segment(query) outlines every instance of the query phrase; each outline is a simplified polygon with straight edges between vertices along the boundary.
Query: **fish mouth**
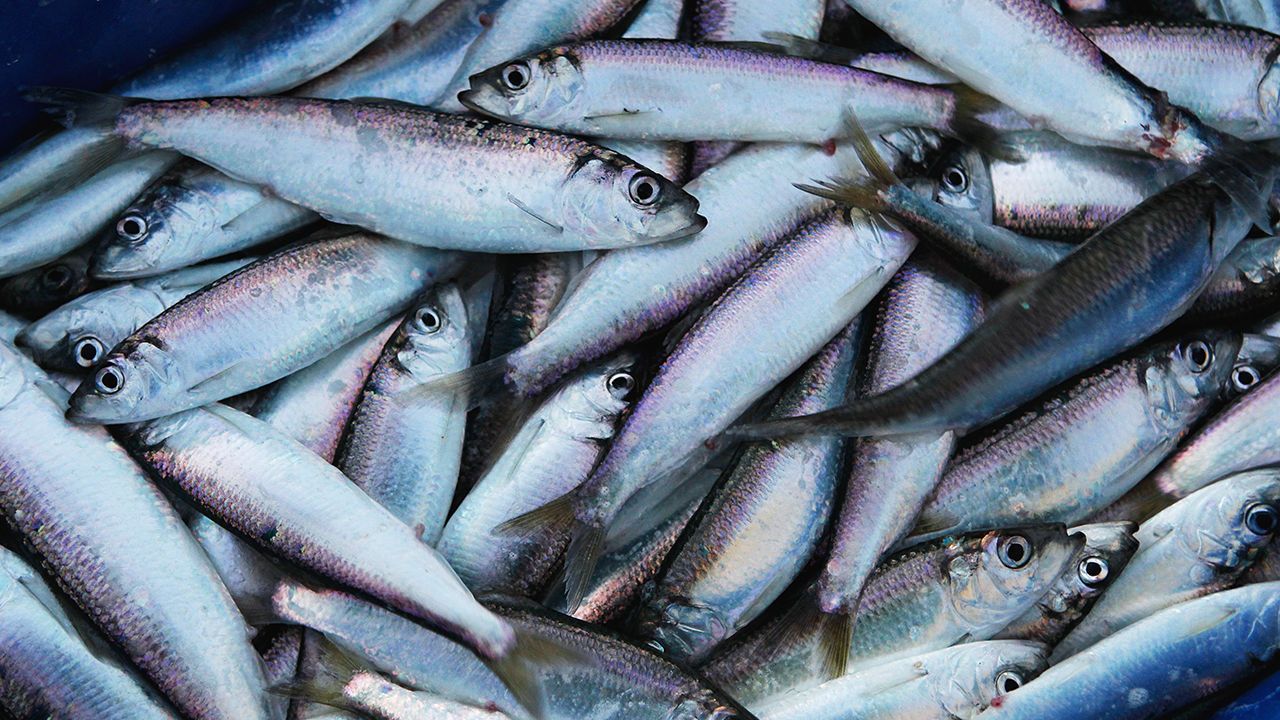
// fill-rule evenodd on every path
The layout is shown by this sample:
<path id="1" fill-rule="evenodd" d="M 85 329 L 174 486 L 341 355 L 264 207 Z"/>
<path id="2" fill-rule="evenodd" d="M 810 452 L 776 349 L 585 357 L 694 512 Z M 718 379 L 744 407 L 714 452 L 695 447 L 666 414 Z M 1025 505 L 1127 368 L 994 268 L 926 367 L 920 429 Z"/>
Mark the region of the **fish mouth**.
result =
<path id="1" fill-rule="evenodd" d="M 699 233 L 707 227 L 708 221 L 706 217 L 700 214 L 694 214 L 693 218 L 686 224 L 680 228 L 664 234 L 653 236 L 647 238 L 649 244 L 653 244 L 688 238 Z"/>
<path id="2" fill-rule="evenodd" d="M 496 101 L 501 99 L 501 95 L 483 81 L 483 73 L 470 77 L 470 87 L 457 93 L 457 99 L 464 107 L 479 114 L 502 118 L 506 116 L 500 110 L 502 104 Z"/>

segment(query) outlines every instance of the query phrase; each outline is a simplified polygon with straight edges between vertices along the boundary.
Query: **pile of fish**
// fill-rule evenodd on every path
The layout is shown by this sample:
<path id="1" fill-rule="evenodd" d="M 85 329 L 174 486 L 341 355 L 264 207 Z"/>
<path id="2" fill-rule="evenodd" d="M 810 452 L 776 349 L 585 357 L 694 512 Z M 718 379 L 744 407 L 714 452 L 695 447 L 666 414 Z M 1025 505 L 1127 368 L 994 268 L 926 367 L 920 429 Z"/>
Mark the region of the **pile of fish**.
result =
<path id="1" fill-rule="evenodd" d="M 27 89 L 61 124 L 0 161 L 0 718 L 691 720 L 1197 718 L 1246 708 L 1280 662 L 1280 333 L 1280 3 L 1270 0 L 282 0 L 100 94 L 79 88 Z"/>

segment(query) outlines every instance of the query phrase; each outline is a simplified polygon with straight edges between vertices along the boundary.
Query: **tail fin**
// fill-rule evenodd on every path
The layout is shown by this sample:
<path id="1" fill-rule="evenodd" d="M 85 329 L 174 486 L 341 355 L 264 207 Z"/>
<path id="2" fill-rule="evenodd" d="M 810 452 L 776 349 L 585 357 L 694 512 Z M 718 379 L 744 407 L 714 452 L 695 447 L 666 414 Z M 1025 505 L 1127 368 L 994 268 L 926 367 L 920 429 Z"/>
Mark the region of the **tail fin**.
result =
<path id="1" fill-rule="evenodd" d="M 591 658 L 573 649 L 530 633 L 517 631 L 517 641 L 515 647 L 505 657 L 485 662 L 490 669 L 508 688 L 524 710 L 535 720 L 542 720 L 547 716 L 545 695 L 539 674 L 548 668 L 560 665 L 591 663 Z"/>
<path id="2" fill-rule="evenodd" d="M 573 505 L 573 490 L 544 505 L 522 514 L 511 518 L 495 527 L 497 532 L 524 537 L 529 537 L 541 531 L 552 529 L 559 529 L 568 532 L 576 520 Z"/>
<path id="3" fill-rule="evenodd" d="M 505 390 L 503 381 L 507 367 L 506 356 L 499 356 L 456 372 L 438 376 L 403 391 L 394 397 L 401 405 L 409 405 L 426 398 L 452 394 L 464 394 L 468 399 L 468 410 L 473 409 L 495 394 Z"/>
<path id="4" fill-rule="evenodd" d="M 268 691 L 275 694 L 348 710 L 354 709 L 343 693 L 344 687 L 357 673 L 368 670 L 360 662 L 343 651 L 322 635 L 314 632 L 307 640 L 317 642 L 318 654 L 314 673 L 309 677 L 296 676 L 291 680 L 271 686 Z"/>
<path id="5" fill-rule="evenodd" d="M 571 614 L 580 607 L 586 594 L 597 566 L 604 550 L 605 533 L 603 528 L 578 522 L 571 531 L 571 540 L 566 552 L 565 571 L 566 606 Z"/>
<path id="6" fill-rule="evenodd" d="M 816 597 L 811 593 L 806 593 L 770 628 L 764 642 L 766 648 L 779 649 L 790 647 L 798 643 L 793 638 L 807 635 L 811 637 L 817 627 L 818 649 L 824 681 L 841 677 L 847 670 L 854 618 L 851 614 L 844 613 L 830 614 L 823 613 L 818 606 Z"/>
<path id="7" fill-rule="evenodd" d="M 954 97 L 954 107 L 951 125 L 954 134 L 960 139 L 980 149 L 985 155 L 1011 163 L 1021 162 L 1024 158 L 1021 152 L 1003 137 L 1002 131 L 1030 130 L 1035 128 L 1014 111 L 993 98 L 967 86 L 958 84 L 948 86 Z"/>
<path id="8" fill-rule="evenodd" d="M 867 171 L 867 177 L 829 181 L 815 181 L 814 185 L 796 184 L 797 189 L 843 204 L 861 208 L 874 212 L 883 212 L 888 206 L 884 196 L 888 190 L 902 184 L 889 165 L 880 154 L 852 111 L 847 109 L 845 120 L 852 143 L 859 159 Z"/>
<path id="9" fill-rule="evenodd" d="M 68 128 L 95 127 L 112 127 L 117 118 L 126 107 L 143 101 L 138 99 L 115 96 L 68 88 L 42 86 L 27 89 L 22 95 L 27 101 L 44 105 L 44 111 L 52 116 L 61 124 Z"/>

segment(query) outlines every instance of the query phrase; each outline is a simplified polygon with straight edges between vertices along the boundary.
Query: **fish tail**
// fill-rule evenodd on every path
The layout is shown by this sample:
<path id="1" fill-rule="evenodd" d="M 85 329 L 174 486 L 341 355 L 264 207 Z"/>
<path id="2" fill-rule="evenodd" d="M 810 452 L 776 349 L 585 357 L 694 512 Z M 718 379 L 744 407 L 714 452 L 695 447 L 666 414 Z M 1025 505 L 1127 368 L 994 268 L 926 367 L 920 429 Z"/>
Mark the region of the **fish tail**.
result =
<path id="1" fill-rule="evenodd" d="M 43 110 L 54 117 L 59 123 L 68 128 L 111 128 L 122 111 L 129 106 L 144 101 L 137 99 L 98 93 L 76 89 L 45 86 L 39 86 L 25 89 L 23 96 L 25 100 L 45 106 Z"/>
<path id="2" fill-rule="evenodd" d="M 982 150 L 986 156 L 1008 162 L 1019 162 L 1024 158 L 1019 150 L 1004 137 L 997 128 L 986 119 L 1006 109 L 997 99 L 962 84 L 954 84 L 946 87 L 951 91 L 954 100 L 949 130 L 954 136 Z"/>
<path id="3" fill-rule="evenodd" d="M 571 540 L 566 553 L 564 578 L 566 593 L 566 606 L 571 614 L 581 606 L 604 549 L 604 529 L 598 526 L 577 522 L 571 533 Z"/>
<path id="4" fill-rule="evenodd" d="M 343 694 L 344 687 L 357 673 L 367 670 L 359 661 L 341 649 L 320 633 L 314 633 L 308 636 L 308 642 L 314 641 L 318 650 L 317 661 L 314 665 L 315 671 L 307 676 L 298 675 L 291 679 L 271 686 L 267 690 L 272 694 L 347 710 L 355 709 Z"/>
<path id="5" fill-rule="evenodd" d="M 835 614 L 823 614 L 819 640 L 819 648 L 822 660 L 822 667 L 827 679 L 834 679 L 844 676 L 847 670 L 855 615 L 845 612 Z"/>
<path id="6" fill-rule="evenodd" d="M 410 405 L 427 399 L 450 395 L 466 396 L 468 404 L 467 410 L 473 409 L 505 388 L 504 381 L 507 365 L 505 355 L 496 357 L 456 372 L 441 375 L 404 390 L 394 396 L 396 401 L 402 405 Z"/>
<path id="7" fill-rule="evenodd" d="M 1272 232 L 1274 228 L 1270 215 L 1269 204 L 1277 178 L 1280 173 L 1280 158 L 1247 146 L 1237 147 L 1236 143 L 1230 143 L 1215 155 L 1214 162 L 1204 169 L 1209 180 L 1226 194 L 1235 206 L 1241 209 L 1254 224 L 1265 232 Z"/>
<path id="8" fill-rule="evenodd" d="M 495 530 L 500 533 L 524 537 L 529 537 L 544 530 L 557 529 L 568 532 L 576 521 L 573 500 L 574 493 L 571 491 L 558 498 L 537 508 L 511 518 L 496 526 Z"/>
<path id="9" fill-rule="evenodd" d="M 890 189 L 902 184 L 889 165 L 880 154 L 850 108 L 846 108 L 845 122 L 854 148 L 867 173 L 865 177 L 840 179 L 823 181 L 815 180 L 813 184 L 796 184 L 795 188 L 841 204 L 864 209 L 873 212 L 883 212 L 889 207 L 885 196 Z"/>
<path id="10" fill-rule="evenodd" d="M 814 594 L 810 591 L 806 593 L 768 629 L 763 641 L 766 653 L 797 645 L 795 637 L 812 636 L 816 630 L 818 637 L 818 649 L 824 680 L 837 678 L 843 676 L 847 668 L 854 615 L 844 612 L 829 614 L 822 611 Z M 771 659 L 765 656 L 762 661 Z"/>
<path id="11" fill-rule="evenodd" d="M 547 715 L 545 694 L 539 673 L 547 667 L 570 664 L 590 664 L 593 660 L 578 650 L 537 635 L 517 629 L 517 637 L 515 647 L 502 658 L 485 661 L 490 670 L 505 684 L 521 707 L 535 720 L 543 720 Z"/>

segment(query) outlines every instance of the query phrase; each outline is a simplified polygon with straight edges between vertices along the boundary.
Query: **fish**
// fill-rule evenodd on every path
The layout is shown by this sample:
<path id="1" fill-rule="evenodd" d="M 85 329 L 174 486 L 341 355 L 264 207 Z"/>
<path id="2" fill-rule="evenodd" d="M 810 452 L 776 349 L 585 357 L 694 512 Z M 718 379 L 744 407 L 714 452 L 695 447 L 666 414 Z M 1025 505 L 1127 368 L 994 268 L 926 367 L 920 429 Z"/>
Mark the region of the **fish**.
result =
<path id="1" fill-rule="evenodd" d="M 779 2 L 760 2 L 756 0 L 688 0 L 686 12 L 691 19 L 690 33 L 695 41 L 759 41 L 768 39 L 765 33 L 774 32 L 816 39 L 821 28 L 826 4 L 823 0 L 787 0 Z"/>
<path id="2" fill-rule="evenodd" d="M 73 372 L 81 372 L 96 365 L 110 350 L 148 321 L 190 294 L 243 266 L 255 258 L 247 258 L 189 268 L 132 283 L 121 283 L 81 295 L 27 326 L 16 338 L 16 345 L 30 350 L 33 357 L 42 367 Z"/>
<path id="3" fill-rule="evenodd" d="M 834 524 L 832 546 L 817 582 L 818 604 L 824 613 L 843 613 L 852 619 L 864 583 L 883 555 L 909 534 L 912 523 L 940 478 L 956 442 L 953 432 L 887 438 L 860 439 L 852 443 L 843 501 Z M 889 282 L 870 319 L 869 339 L 857 386 L 859 394 L 879 393 L 912 377 L 980 323 L 986 300 L 978 288 L 934 255 L 918 250 Z"/>
<path id="4" fill-rule="evenodd" d="M 80 633 L 93 631 L 73 624 L 37 571 L 9 549 L 0 548 L 0 626 L 0 663 L 6 680 L 0 702 L 6 710 L 19 716 L 47 715 L 72 720 L 96 720 L 103 717 L 129 717 L 141 720 L 174 720 L 178 717 L 170 705 L 143 681 L 115 651 L 107 648 L 100 637 L 92 649 L 80 640 Z"/>
<path id="5" fill-rule="evenodd" d="M 457 371 L 470 365 L 475 324 L 469 319 L 461 290 L 453 283 L 436 286 L 414 304 L 372 368 L 347 423 L 335 464 L 349 479 L 415 531 L 424 543 L 435 546 L 443 529 L 452 500 L 460 465 L 467 404 L 465 397 L 433 396 L 406 406 L 395 398 L 402 390 L 435 375 Z"/>
<path id="6" fill-rule="evenodd" d="M 706 225 L 694 197 L 630 159 L 584 141 L 553 133 L 428 111 L 403 104 L 280 97 L 239 98 L 139 103 L 73 91 L 31 90 L 31 97 L 80 107 L 70 115 L 71 122 L 102 122 L 134 145 L 174 149 L 207 163 L 236 179 L 269 187 L 274 195 L 313 210 L 332 222 L 356 225 L 395 238 L 434 247 L 484 252 L 544 252 L 612 248 L 663 242 L 694 235 Z M 422 173 L 422 167 L 450 167 L 453 171 Z"/>
<path id="7" fill-rule="evenodd" d="M 1233 319 L 1275 307 L 1277 297 L 1280 293 L 1280 238 L 1272 236 L 1247 239 L 1232 251 L 1188 312 L 1188 319 L 1194 321 Z"/>
<path id="8" fill-rule="evenodd" d="M 711 304 L 680 338 L 637 401 L 599 465 L 581 485 L 544 506 L 507 521 L 502 528 L 514 533 L 543 532 L 545 527 L 570 528 L 571 541 L 566 556 L 566 584 L 570 606 L 577 606 L 599 555 L 603 536 L 626 501 L 648 486 L 668 487 L 685 479 L 707 459 L 717 435 L 781 380 L 793 373 L 865 308 L 916 246 L 914 237 L 895 225 L 854 210 L 833 210 L 805 225 L 765 254 Z"/>
<path id="9" fill-rule="evenodd" d="M 983 720 L 1011 720 L 1018 718 L 1053 720 L 1060 718 L 1097 717 L 1119 720 L 1160 717 L 1248 676 L 1275 657 L 1280 629 L 1280 583 L 1272 582 L 1223 591 L 1167 608 L 1139 621 L 1078 654 L 1049 668 L 1046 672 L 978 715 Z"/>
<path id="10" fill-rule="evenodd" d="M 927 61 L 956 75 L 965 85 L 994 98 L 1026 117 L 1034 126 L 1045 127 L 1078 144 L 1095 145 L 1145 153 L 1197 166 L 1225 142 L 1190 112 L 1174 104 L 1119 65 L 1041 0 L 988 0 L 966 3 L 959 8 L 932 0 L 899 0 L 890 4 L 871 0 L 846 0 L 860 14 Z M 1045 93 L 1037 78 L 1054 77 L 1057 92 Z M 991 28 L 999 28 L 998 41 L 992 41 Z"/>
<path id="11" fill-rule="evenodd" d="M 922 511 L 908 542 L 931 539 L 958 532 L 1030 522 L 1080 523 L 1114 502 L 1140 482 L 1227 393 L 1242 340 L 1238 332 L 1206 330 L 1151 344 L 1107 363 L 1046 394 L 1006 420 L 964 441 Z"/>
<path id="12" fill-rule="evenodd" d="M 1273 33 L 1280 33 L 1280 9 L 1273 0 L 1192 0 L 1190 4 L 1171 0 L 1153 0 L 1149 4 L 1157 16 L 1173 20 L 1187 20 L 1189 14 L 1219 22 L 1256 28 Z"/>
<path id="13" fill-rule="evenodd" d="M 737 437 L 765 437 L 808 432 L 836 432 L 858 436 L 913 433 L 934 430 L 968 431 L 997 419 L 1038 394 L 1109 357 L 1133 347 L 1174 321 L 1204 288 L 1222 262 L 1255 222 L 1253 217 L 1273 185 L 1274 170 L 1266 160 L 1250 171 L 1228 163 L 1212 165 L 1166 188 L 1102 230 L 1049 269 L 1013 287 L 994 303 L 981 325 L 934 363 L 910 380 L 890 390 L 817 415 L 742 426 L 731 433 Z M 821 193 L 848 202 L 863 202 L 867 194 L 837 183 Z M 874 161 L 865 135 L 858 143 L 880 182 L 888 181 L 893 173 Z"/>
<path id="14" fill-rule="evenodd" d="M 544 533 L 520 537 L 497 532 L 498 526 L 509 519 L 559 497 L 585 480 L 604 452 L 604 444 L 614 436 L 619 416 L 633 403 L 638 386 L 638 356 L 626 351 L 578 371 L 549 393 L 508 438 L 494 446 L 502 449 L 447 521 L 437 548 L 469 588 L 481 594 L 534 595 L 543 592 L 557 570 L 569 536 L 557 528 L 549 528 Z"/>
<path id="15" fill-rule="evenodd" d="M 330 353 L 318 361 L 264 388 L 252 406 L 250 413 L 297 441 L 328 462 L 333 462 L 351 413 L 354 409 L 373 366 L 380 356 L 387 341 L 400 325 L 402 318 L 394 317 Z"/>
<path id="16" fill-rule="evenodd" d="M 320 219 L 314 213 L 282 200 L 265 197 L 258 187 L 233 180 L 211 168 L 188 162 L 176 168 L 123 209 L 114 225 L 96 246 L 92 260 L 91 274 L 99 280 L 126 280 L 167 273 L 210 259 L 239 252 L 299 229 Z"/>
<path id="17" fill-rule="evenodd" d="M 819 546 L 836 501 L 836 490 L 844 463 L 844 444 L 842 438 L 810 438 L 746 447 L 722 478 L 677 545 L 639 608 L 632 632 L 673 659 L 696 667 L 721 643 L 759 616 L 799 574 Z M 830 406 L 845 399 L 860 345 L 859 321 L 855 319 L 788 380 L 770 412 L 774 416 L 784 416 Z"/>
<path id="18" fill-rule="evenodd" d="M 1109 586 L 1119 578 L 1140 546 L 1135 535 L 1138 525 L 1125 521 L 1081 525 L 1069 528 L 1067 532 L 1084 535 L 1085 543 L 1072 563 L 1067 566 L 1052 588 L 1031 608 L 995 635 L 995 639 L 1012 639 L 1033 641 L 1052 648 L 1085 616 Z"/>
<path id="19" fill-rule="evenodd" d="M 910 718 L 914 720 L 950 720 L 954 718 L 970 718 L 990 706 L 995 699 L 1011 693 L 1032 680 L 1047 668 L 1046 650 L 1037 644 L 1012 640 L 998 640 L 967 643 L 906 658 L 829 681 L 809 690 L 764 704 L 757 711 L 762 720 L 841 720 L 847 718 Z"/>
<path id="20" fill-rule="evenodd" d="M 459 101 L 472 110 L 511 122 L 581 135 L 646 141 L 690 139 L 821 143 L 848 135 L 845 119 L 850 110 L 870 128 L 889 130 L 910 126 L 954 134 L 954 98 L 949 90 L 892 78 L 846 66 L 823 63 L 738 44 L 688 44 L 671 40 L 594 40 L 557 46 L 515 58 L 471 76 L 469 88 L 459 94 Z"/>
<path id="21" fill-rule="evenodd" d="M 1269 545 L 1280 524 L 1280 474 L 1271 468 L 1238 474 L 1194 493 L 1142 523 L 1136 535 L 1140 547 L 1126 569 L 1097 602 L 1087 616 L 1056 646 L 1050 661 L 1058 663 L 1122 629 L 1165 608 L 1233 586 L 1261 549 Z"/>
<path id="22" fill-rule="evenodd" d="M 268 384 L 308 365 L 404 309 L 425 287 L 452 274 L 461 262 L 457 253 L 416 247 L 361 232 L 293 245 L 257 260 L 178 302 L 154 318 L 112 349 L 93 370 L 93 381 L 84 383 L 71 398 L 69 417 L 78 422 L 124 423 L 151 419 L 225 398 Z M 323 324 L 314 323 L 314 317 L 326 318 Z"/>
<path id="23" fill-rule="evenodd" d="M 0 306 L 10 311 L 32 317 L 41 316 L 86 292 L 96 284 L 88 273 L 92 244 L 86 244 L 43 266 L 0 280 Z"/>
<path id="24" fill-rule="evenodd" d="M 0 436 L 0 471 L 7 480 L 0 487 L 0 514 L 26 543 L 59 586 L 105 636 L 150 679 L 185 717 L 201 719 L 266 720 L 265 681 L 260 662 L 249 643 L 246 625 L 223 584 L 166 499 L 102 428 L 69 424 L 63 417 L 66 393 L 14 348 L 0 343 L 0 421 L 6 429 Z M 61 450 L 54 455 L 47 451 L 52 444 Z"/>
<path id="25" fill-rule="evenodd" d="M 258 620 L 270 617 L 273 591 L 287 574 L 286 570 L 236 535 L 205 515 L 196 513 L 186 522 L 191 534 L 199 544 L 243 615 Z"/>
<path id="26" fill-rule="evenodd" d="M 846 674 L 961 643 L 988 639 L 1022 614 L 1047 592 L 1085 543 L 1081 535 L 1068 535 L 1062 525 L 993 530 L 915 547 L 884 562 L 868 580 L 851 635 L 842 638 L 847 647 L 827 649 L 835 638 L 825 640 L 814 597 L 804 592 L 791 608 L 734 640 L 702 667 L 704 674 L 749 707 L 755 707 L 787 693 L 804 691 L 833 678 L 832 654 L 846 649 Z"/>

